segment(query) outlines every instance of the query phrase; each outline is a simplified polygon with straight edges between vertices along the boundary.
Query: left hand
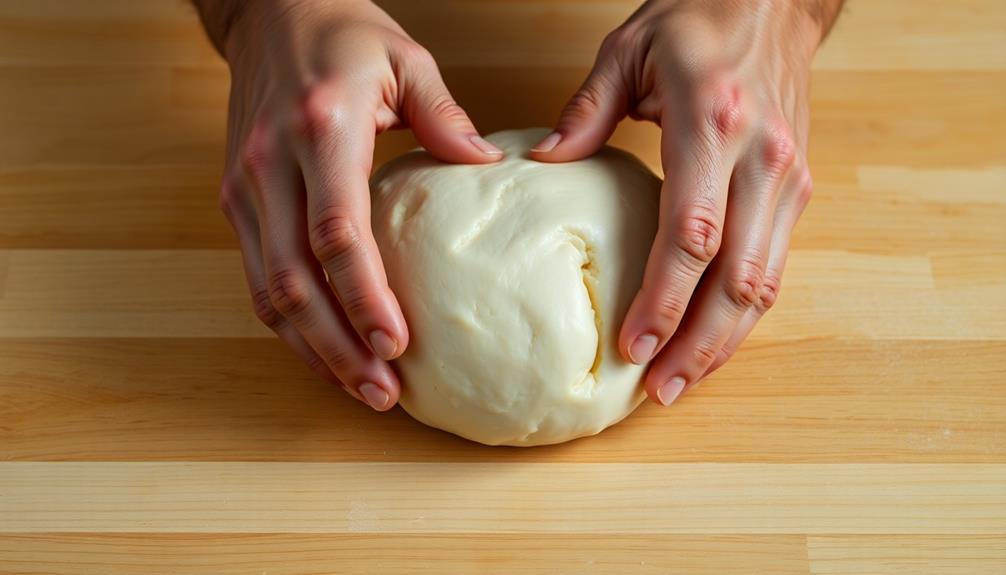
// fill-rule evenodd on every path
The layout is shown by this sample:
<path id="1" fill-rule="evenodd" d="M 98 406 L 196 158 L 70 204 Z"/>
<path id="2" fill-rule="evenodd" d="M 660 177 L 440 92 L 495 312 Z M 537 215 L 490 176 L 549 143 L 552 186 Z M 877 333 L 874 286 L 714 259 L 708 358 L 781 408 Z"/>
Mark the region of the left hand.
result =
<path id="1" fill-rule="evenodd" d="M 653 360 L 644 384 L 650 398 L 665 405 L 726 362 L 777 298 L 792 229 L 810 198 L 811 180 L 805 159 L 809 116 L 807 98 L 811 60 L 829 25 L 814 10 L 821 9 L 821 0 L 734 2 L 722 0 L 650 0 L 604 40 L 591 74 L 565 108 L 554 131 L 534 148 L 533 159 L 555 163 L 580 159 L 598 151 L 625 116 L 652 121 L 662 127 L 661 158 L 665 175 L 660 204 L 659 225 L 642 284 L 622 324 L 618 346 L 625 359 L 640 364 Z"/>

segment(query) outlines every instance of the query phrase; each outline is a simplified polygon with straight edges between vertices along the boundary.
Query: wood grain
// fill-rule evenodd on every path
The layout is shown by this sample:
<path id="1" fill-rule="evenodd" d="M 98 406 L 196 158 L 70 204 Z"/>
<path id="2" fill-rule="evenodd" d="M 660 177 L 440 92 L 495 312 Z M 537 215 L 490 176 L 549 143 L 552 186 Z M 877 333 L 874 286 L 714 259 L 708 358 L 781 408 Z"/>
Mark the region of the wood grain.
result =
<path id="1" fill-rule="evenodd" d="M 237 250 L 136 250 L 34 249 L 6 251 L 3 263 L 5 279 L 0 308 L 0 337 L 274 337 L 254 317 Z M 1006 274 L 1000 273 L 993 259 L 983 282 L 934 283 L 932 257 L 947 267 L 946 260 L 961 257 L 961 250 L 947 256 L 935 251 L 928 257 L 794 249 L 790 255 L 779 307 L 760 323 L 752 339 L 787 340 L 836 337 L 868 337 L 875 340 L 900 339 L 944 339 L 949 330 L 961 330 L 964 339 L 1003 340 L 1006 334 Z"/>
<path id="2" fill-rule="evenodd" d="M 0 532 L 89 532 L 326 533 L 330 532 L 455 533 L 473 532 L 532 533 L 778 533 L 1001 534 L 1006 528 L 1006 464 L 785 464 L 401 463 L 313 463 L 7 462 L 0 480 L 0 488 L 6 495 L 0 506 L 4 520 Z"/>
<path id="3" fill-rule="evenodd" d="M 808 555 L 815 575 L 839 575 L 862 574 L 878 575 L 908 573 L 919 575 L 937 574 L 944 575 L 999 574 L 1006 563 L 1006 536 L 954 536 L 940 535 L 912 536 L 886 535 L 880 536 L 846 535 L 808 536 Z"/>
<path id="4" fill-rule="evenodd" d="M 809 572 L 804 536 L 781 535 L 763 536 L 622 535 L 488 534 L 382 534 L 377 537 L 365 534 L 61 534 L 0 535 L 0 569 L 27 575 L 58 573 L 74 574 L 133 575 L 140 569 L 147 574 L 235 575 L 266 571 L 273 574 L 392 572 L 405 575 L 429 573 L 467 575 L 475 572 L 493 575 L 509 575 L 516 572 L 543 575 L 567 572 L 596 575 L 622 575 L 627 572 L 651 575 L 713 571 L 721 573 L 794 575 Z"/>
<path id="5" fill-rule="evenodd" d="M 312 375 L 252 315 L 234 237 L 216 206 L 225 136 L 228 71 L 204 38 L 191 8 L 183 0 L 0 0 L 0 482 L 0 574 L 235 573 L 634 573 L 993 574 L 1006 566 L 1006 4 L 998 0 L 852 0 L 814 64 L 810 153 L 816 195 L 796 229 L 780 301 L 728 365 L 667 410 L 651 404 L 597 437 L 536 449 L 486 448 L 420 425 L 400 411 L 376 415 Z M 388 0 L 380 3 L 437 57 L 448 86 L 483 131 L 549 124 L 590 67 L 599 40 L 637 6 L 636 0 Z M 625 121 L 611 138 L 659 171 L 658 129 Z M 406 131 L 378 138 L 377 164 L 416 144 Z"/>
<path id="6" fill-rule="evenodd" d="M 4 341 L 11 358 L 0 364 L 0 380 L 18 382 L 0 391 L 0 442 L 8 459 L 40 461 L 160 461 L 393 462 L 605 462 L 648 463 L 700 462 L 825 463 L 1002 462 L 1006 401 L 1000 388 L 989 384 L 1006 374 L 1006 342 L 859 342 L 824 340 L 749 343 L 723 371 L 684 397 L 672 412 L 645 404 L 630 418 L 598 436 L 561 445 L 532 449 L 488 448 L 424 427 L 397 409 L 384 416 L 367 411 L 337 389 L 317 379 L 276 339 L 169 338 L 77 339 L 41 338 Z"/>

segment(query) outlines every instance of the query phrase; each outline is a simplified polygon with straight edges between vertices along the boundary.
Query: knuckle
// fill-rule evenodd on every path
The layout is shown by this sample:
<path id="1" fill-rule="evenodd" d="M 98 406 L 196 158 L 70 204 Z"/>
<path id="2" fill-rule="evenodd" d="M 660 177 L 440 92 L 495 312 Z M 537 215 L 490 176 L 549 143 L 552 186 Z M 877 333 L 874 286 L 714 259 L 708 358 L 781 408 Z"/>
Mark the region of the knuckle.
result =
<path id="1" fill-rule="evenodd" d="M 787 172 L 796 159 L 796 144 L 785 125 L 781 125 L 772 129 L 766 134 L 763 146 L 763 161 L 768 171 L 778 177 Z"/>
<path id="2" fill-rule="evenodd" d="M 327 85 L 317 85 L 307 89 L 301 97 L 297 110 L 295 126 L 297 134 L 309 141 L 317 141 L 324 138 L 333 131 L 339 117 L 339 104 L 333 93 L 332 87 Z"/>
<path id="3" fill-rule="evenodd" d="M 813 182 L 809 171 L 805 171 L 798 189 L 797 204 L 798 208 L 802 211 L 809 203 L 813 194 Z"/>
<path id="4" fill-rule="evenodd" d="M 708 205 L 696 204 L 690 208 L 681 222 L 679 231 L 676 235 L 677 248 L 692 262 L 703 268 L 712 261 L 719 249 L 721 238 L 720 224 L 712 208 Z"/>
<path id="5" fill-rule="evenodd" d="M 350 352 L 346 346 L 331 344 L 326 344 L 317 349 L 316 351 L 326 365 L 334 372 L 336 376 L 345 381 L 348 369 L 353 364 Z"/>
<path id="6" fill-rule="evenodd" d="M 449 94 L 445 93 L 437 96 L 433 101 L 431 107 L 432 113 L 438 117 L 451 121 L 467 121 L 467 115 L 458 103 Z"/>
<path id="7" fill-rule="evenodd" d="M 745 123 L 745 119 L 741 108 L 738 103 L 731 101 L 719 102 L 714 108 L 712 121 L 717 133 L 722 140 L 727 142 L 735 140 L 742 131 Z"/>
<path id="8" fill-rule="evenodd" d="M 600 89 L 594 81 L 589 80 L 576 92 L 570 100 L 563 114 L 563 120 L 568 123 L 579 123 L 595 116 L 602 106 L 603 98 Z"/>
<path id="9" fill-rule="evenodd" d="M 337 267 L 343 266 L 351 260 L 352 255 L 358 251 L 362 244 L 360 228 L 355 217 L 344 208 L 326 208 L 320 213 L 311 229 L 309 239 L 312 250 L 317 259 L 323 263 L 333 265 Z"/>
<path id="10" fill-rule="evenodd" d="M 294 316 L 302 313 L 310 306 L 310 295 L 307 278 L 300 272 L 289 269 L 282 269 L 271 274 L 268 281 L 268 298 L 275 309 L 285 316 Z"/>
<path id="11" fill-rule="evenodd" d="M 232 178 L 225 178 L 221 184 L 218 199 L 218 208 L 230 219 L 234 212 L 236 206 L 238 190 Z"/>
<path id="12" fill-rule="evenodd" d="M 718 353 L 716 358 L 714 361 L 714 365 L 721 365 L 725 363 L 736 353 L 737 349 L 730 344 L 725 344 Z"/>
<path id="13" fill-rule="evenodd" d="M 661 317 L 674 323 L 678 322 L 685 312 L 687 301 L 683 299 L 679 291 L 665 287 L 658 292 L 655 304 L 657 314 Z"/>
<path id="14" fill-rule="evenodd" d="M 252 295 L 252 304 L 255 315 L 264 325 L 272 329 L 276 329 L 283 321 L 283 317 L 273 304 L 270 296 L 270 292 L 266 289 L 258 289 Z"/>
<path id="15" fill-rule="evenodd" d="M 759 293 L 758 300 L 755 305 L 760 313 L 765 313 L 774 305 L 778 297 L 781 287 L 781 281 L 780 277 L 777 273 L 767 272 L 763 280 Z"/>
<path id="16" fill-rule="evenodd" d="M 320 355 L 314 354 L 307 358 L 306 363 L 309 368 L 313 371 L 323 373 L 328 370 L 328 366 L 324 359 Z"/>
<path id="17" fill-rule="evenodd" d="M 632 37 L 633 35 L 629 29 L 624 26 L 619 26 L 607 34 L 602 41 L 600 47 L 599 54 L 604 55 L 613 55 L 621 52 L 634 43 Z"/>
<path id="18" fill-rule="evenodd" d="M 702 131 L 711 131 L 720 143 L 727 144 L 735 142 L 746 130 L 748 123 L 747 113 L 744 108 L 741 87 L 735 82 L 725 80 L 720 77 L 714 77 L 700 92 L 699 97 L 694 99 L 701 110 L 697 120 Z"/>
<path id="19" fill-rule="evenodd" d="M 420 44 L 413 42 L 405 42 L 401 48 L 405 58 L 410 62 L 419 67 L 428 69 L 430 68 L 437 69 L 436 60 L 430 51 Z"/>
<path id="20" fill-rule="evenodd" d="M 356 317 L 364 314 L 373 307 L 371 296 L 364 290 L 362 286 L 352 286 L 347 288 L 343 288 L 338 295 L 340 304 L 350 317 Z"/>
<path id="21" fill-rule="evenodd" d="M 721 348 L 708 338 L 701 338 L 696 344 L 692 351 L 693 357 L 698 364 L 703 367 L 711 365 L 716 359 Z"/>
<path id="22" fill-rule="evenodd" d="M 725 292 L 729 299 L 739 308 L 750 308 L 758 299 L 762 283 L 763 265 L 755 258 L 744 258 L 736 265 L 725 285 Z"/>
<path id="23" fill-rule="evenodd" d="M 251 180 L 260 183 L 265 180 L 272 169 L 274 156 L 273 145 L 267 129 L 261 120 L 258 125 L 253 129 L 246 142 L 240 155 L 242 168 Z"/>

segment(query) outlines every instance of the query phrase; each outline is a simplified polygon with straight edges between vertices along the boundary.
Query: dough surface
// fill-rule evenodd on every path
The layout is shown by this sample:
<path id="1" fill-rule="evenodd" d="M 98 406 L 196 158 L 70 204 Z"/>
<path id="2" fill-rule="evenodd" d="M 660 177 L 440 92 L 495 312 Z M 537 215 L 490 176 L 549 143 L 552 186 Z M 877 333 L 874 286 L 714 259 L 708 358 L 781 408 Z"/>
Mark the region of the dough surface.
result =
<path id="1" fill-rule="evenodd" d="M 626 417 L 644 398 L 641 381 L 645 368 L 623 361 L 616 347 L 620 324 L 642 280 L 645 263 L 656 229 L 660 180 L 634 156 L 610 147 L 583 161 L 551 165 L 526 159 L 527 150 L 547 133 L 535 129 L 495 133 L 487 138 L 506 152 L 504 161 L 486 165 L 452 165 L 440 163 L 423 151 L 410 152 L 384 165 L 374 177 L 372 223 L 391 286 L 401 304 L 410 332 L 410 345 L 397 364 L 403 387 L 400 405 L 421 422 L 485 444 L 523 446 L 556 443 L 596 433 Z"/>

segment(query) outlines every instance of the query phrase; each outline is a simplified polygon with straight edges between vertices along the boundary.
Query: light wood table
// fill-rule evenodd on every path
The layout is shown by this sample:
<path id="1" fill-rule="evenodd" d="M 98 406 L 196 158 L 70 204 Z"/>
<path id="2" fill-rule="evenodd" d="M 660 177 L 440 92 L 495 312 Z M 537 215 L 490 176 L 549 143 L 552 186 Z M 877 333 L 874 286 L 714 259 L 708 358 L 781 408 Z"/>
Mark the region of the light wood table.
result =
<path id="1" fill-rule="evenodd" d="M 811 154 L 817 194 L 797 229 L 780 302 L 726 368 L 667 410 L 648 404 L 622 424 L 592 439 L 537 449 L 486 448 L 422 426 L 399 410 L 379 416 L 314 377 L 252 315 L 234 239 L 216 205 L 222 163 L 228 77 L 183 0 L 0 0 L 0 573 L 436 573 L 440 574 L 579 573 L 1006 573 L 1006 4 L 1000 0 L 852 0 L 815 66 Z M 438 57 L 449 85 L 483 130 L 549 124 L 588 68 L 600 38 L 633 9 L 634 1 L 400 1 L 389 8 Z M 655 165 L 658 133 L 650 126 L 626 124 L 613 139 Z M 412 146 L 407 133 L 381 138 L 379 160 Z"/>

